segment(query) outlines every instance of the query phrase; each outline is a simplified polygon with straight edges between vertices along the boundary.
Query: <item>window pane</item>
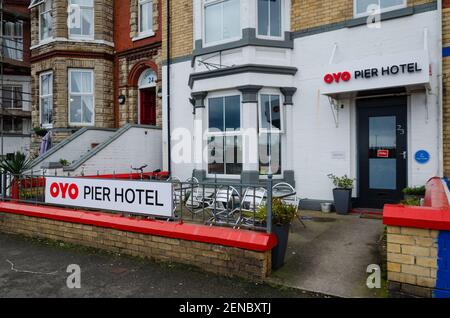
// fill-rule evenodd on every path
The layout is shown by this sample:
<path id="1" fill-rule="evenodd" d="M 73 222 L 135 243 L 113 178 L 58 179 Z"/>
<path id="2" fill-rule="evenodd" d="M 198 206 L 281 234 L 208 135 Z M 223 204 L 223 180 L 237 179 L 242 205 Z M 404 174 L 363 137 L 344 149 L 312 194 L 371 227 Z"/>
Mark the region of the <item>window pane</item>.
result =
<path id="1" fill-rule="evenodd" d="M 271 115 L 272 125 L 271 129 L 274 130 L 281 130 L 281 113 L 280 100 L 280 96 L 278 95 L 272 95 L 270 96 L 271 100 Z"/>
<path id="2" fill-rule="evenodd" d="M 93 98 L 90 96 L 84 96 L 82 99 L 82 115 L 83 115 L 82 119 L 83 123 L 93 123 Z"/>
<path id="3" fill-rule="evenodd" d="M 152 3 L 150 2 L 144 4 L 140 6 L 140 15 L 141 13 L 140 20 L 140 31 L 142 32 L 152 30 L 152 14 L 153 16 L 152 7 Z"/>
<path id="4" fill-rule="evenodd" d="M 52 13 L 50 12 L 46 12 L 48 13 L 43 13 L 41 16 L 41 39 L 45 39 L 49 38 L 53 36 L 53 26 Z"/>
<path id="5" fill-rule="evenodd" d="M 395 6 L 399 6 L 404 4 L 404 0 L 380 0 L 380 5 L 382 9 L 385 8 L 387 8 Z"/>
<path id="6" fill-rule="evenodd" d="M 223 149 L 224 145 L 224 137 L 220 136 L 220 137 L 216 136 L 208 138 L 208 174 L 225 174 L 224 155 Z"/>
<path id="7" fill-rule="evenodd" d="M 222 30 L 221 32 L 222 24 L 222 3 L 213 5 L 209 5 L 205 7 L 205 41 L 206 43 L 219 41 L 222 40 Z"/>
<path id="8" fill-rule="evenodd" d="M 379 0 L 357 0 L 356 2 L 357 8 L 356 10 L 358 14 L 361 14 L 368 13 L 369 6 L 374 5 L 379 5 Z"/>
<path id="9" fill-rule="evenodd" d="M 396 171 L 397 159 L 369 159 L 369 185 L 371 189 L 396 190 L 397 188 L 397 175 Z"/>
<path id="10" fill-rule="evenodd" d="M 14 131 L 18 133 L 22 133 L 23 131 L 23 120 L 19 118 L 15 118 L 14 121 Z"/>
<path id="11" fill-rule="evenodd" d="M 223 40 L 230 38 L 239 37 L 240 35 L 240 0 L 231 0 L 223 2 Z"/>
<path id="12" fill-rule="evenodd" d="M 52 118 L 53 114 L 52 105 L 52 99 L 51 97 L 41 98 L 41 124 L 45 125 L 52 124 L 53 119 Z"/>
<path id="13" fill-rule="evenodd" d="M 224 99 L 222 98 L 212 98 L 210 99 L 209 100 L 209 129 L 211 130 L 220 131 L 224 131 L 223 107 Z"/>
<path id="14" fill-rule="evenodd" d="M 81 101 L 81 96 L 71 96 L 70 109 L 70 121 L 73 123 L 81 123 L 82 116 Z"/>
<path id="15" fill-rule="evenodd" d="M 281 143 L 281 134 L 270 134 L 264 133 L 259 135 L 259 147 L 260 169 L 260 175 L 267 175 L 269 172 L 270 161 L 271 162 L 272 174 L 277 175 L 282 174 L 281 157 L 281 150 L 282 152 Z"/>
<path id="16" fill-rule="evenodd" d="M 47 95 L 52 94 L 52 74 L 46 74 L 41 76 L 41 95 Z"/>
<path id="17" fill-rule="evenodd" d="M 74 71 L 70 72 L 71 76 L 71 92 L 74 93 L 80 93 L 82 90 L 82 77 L 81 72 L 77 72 Z"/>
<path id="18" fill-rule="evenodd" d="M 226 175 L 240 175 L 242 172 L 242 137 L 238 136 L 230 136 L 225 138 L 226 140 L 225 151 Z"/>
<path id="19" fill-rule="evenodd" d="M 2 89 L 1 94 L 2 92 L 2 97 L 1 102 L 3 102 L 4 109 L 5 108 L 12 108 L 13 103 L 12 102 L 12 91 L 11 93 L 12 87 L 10 86 L 6 86 Z"/>
<path id="20" fill-rule="evenodd" d="M 5 117 L 3 121 L 3 127 L 4 131 L 9 132 L 13 131 L 13 125 L 12 118 L 8 117 Z"/>
<path id="21" fill-rule="evenodd" d="M 225 98 L 225 130 L 228 131 L 232 131 L 240 129 L 240 96 L 228 96 L 226 97 Z"/>
<path id="22" fill-rule="evenodd" d="M 15 87 L 14 86 L 12 94 L 13 92 L 14 107 L 18 109 L 21 109 L 23 104 L 22 98 L 23 100 L 22 92 L 22 88 L 20 87 Z"/>
<path id="23" fill-rule="evenodd" d="M 269 31 L 268 27 L 269 23 L 269 0 L 258 0 L 258 34 L 261 35 L 269 35 L 268 31 Z"/>
<path id="24" fill-rule="evenodd" d="M 91 9 L 85 9 L 81 10 L 81 35 L 88 36 L 92 35 L 93 33 L 93 10 Z"/>
<path id="25" fill-rule="evenodd" d="M 270 95 L 265 94 L 261 94 L 261 128 L 264 129 L 270 129 L 270 121 L 271 123 L 270 117 L 271 113 L 270 108 Z"/>
<path id="26" fill-rule="evenodd" d="M 83 72 L 81 73 L 82 79 L 82 92 L 85 93 L 92 93 L 92 73 L 90 72 Z"/>
<path id="27" fill-rule="evenodd" d="M 281 0 L 271 0 L 269 1 L 270 5 L 270 36 L 281 36 Z"/>

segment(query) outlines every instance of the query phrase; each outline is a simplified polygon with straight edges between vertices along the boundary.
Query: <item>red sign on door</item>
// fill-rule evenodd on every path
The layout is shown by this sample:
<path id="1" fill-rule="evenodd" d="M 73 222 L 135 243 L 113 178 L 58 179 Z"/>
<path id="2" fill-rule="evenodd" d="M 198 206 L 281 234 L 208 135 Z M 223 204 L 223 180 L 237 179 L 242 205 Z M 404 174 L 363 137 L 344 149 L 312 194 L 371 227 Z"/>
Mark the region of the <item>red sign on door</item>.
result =
<path id="1" fill-rule="evenodd" d="M 389 150 L 378 150 L 377 153 L 377 157 L 380 158 L 389 158 Z"/>

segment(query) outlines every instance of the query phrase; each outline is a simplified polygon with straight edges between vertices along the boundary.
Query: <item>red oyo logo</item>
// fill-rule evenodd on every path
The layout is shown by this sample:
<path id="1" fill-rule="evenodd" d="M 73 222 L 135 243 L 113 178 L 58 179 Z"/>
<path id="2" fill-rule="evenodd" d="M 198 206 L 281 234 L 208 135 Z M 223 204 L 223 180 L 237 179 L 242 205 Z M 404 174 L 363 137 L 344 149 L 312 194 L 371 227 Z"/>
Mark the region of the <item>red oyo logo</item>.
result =
<path id="1" fill-rule="evenodd" d="M 71 200 L 74 200 L 78 198 L 79 193 L 79 189 L 77 185 L 72 183 L 73 184 L 65 183 L 58 183 L 54 182 L 50 187 L 50 195 L 54 198 L 60 197 L 65 200 L 68 196 Z"/>
<path id="2" fill-rule="evenodd" d="M 324 81 L 328 84 L 337 83 L 342 82 L 340 81 L 346 82 L 350 81 L 351 77 L 351 76 L 350 72 L 346 71 L 345 72 L 331 73 L 326 74 L 324 77 Z"/>

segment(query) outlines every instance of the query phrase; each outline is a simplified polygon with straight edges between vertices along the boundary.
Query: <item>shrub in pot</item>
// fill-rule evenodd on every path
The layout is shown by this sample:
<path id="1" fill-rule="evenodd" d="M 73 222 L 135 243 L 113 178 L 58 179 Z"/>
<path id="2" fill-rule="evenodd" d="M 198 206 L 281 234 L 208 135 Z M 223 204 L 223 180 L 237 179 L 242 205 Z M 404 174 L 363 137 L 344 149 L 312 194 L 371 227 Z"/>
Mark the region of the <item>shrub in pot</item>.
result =
<path id="1" fill-rule="evenodd" d="M 417 200 L 419 201 L 425 197 L 426 189 L 426 187 L 424 186 L 420 186 L 416 187 L 410 187 L 403 189 L 404 199 L 406 201 L 412 201 Z"/>
<path id="2" fill-rule="evenodd" d="M 13 155 L 14 156 L 2 158 L 0 161 L 0 168 L 3 173 L 11 174 L 10 186 L 11 192 L 11 198 L 15 200 L 19 200 L 19 180 L 25 171 L 29 170 L 32 161 L 28 158 L 22 153 L 18 152 Z"/>
<path id="3" fill-rule="evenodd" d="M 351 204 L 352 194 L 354 179 L 349 178 L 345 175 L 341 177 L 338 177 L 332 174 L 327 175 L 333 183 L 335 187 L 333 190 L 333 194 L 335 207 L 337 213 L 342 215 L 346 215 L 351 209 Z"/>
<path id="4" fill-rule="evenodd" d="M 280 199 L 275 198 L 272 202 L 272 228 L 273 232 L 277 237 L 278 244 L 272 251 L 272 267 L 275 271 L 283 266 L 286 253 L 290 229 L 290 225 L 294 219 L 298 216 L 298 209 L 291 205 L 287 205 Z M 262 224 L 266 224 L 267 216 L 267 206 L 261 206 L 256 213 L 256 217 Z"/>

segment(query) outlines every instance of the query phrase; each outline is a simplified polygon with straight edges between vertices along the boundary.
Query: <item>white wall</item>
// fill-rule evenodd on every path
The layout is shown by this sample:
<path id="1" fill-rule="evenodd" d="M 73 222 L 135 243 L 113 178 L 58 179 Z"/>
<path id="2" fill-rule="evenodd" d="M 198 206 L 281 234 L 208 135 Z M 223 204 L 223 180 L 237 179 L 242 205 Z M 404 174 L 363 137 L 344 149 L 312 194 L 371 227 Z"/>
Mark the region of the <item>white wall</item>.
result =
<path id="1" fill-rule="evenodd" d="M 31 140 L 30 137 L 24 136 L 5 136 L 4 139 L 4 152 L 5 156 L 7 154 L 19 152 L 26 154 L 28 154 L 30 148 L 30 144 Z"/>
<path id="2" fill-rule="evenodd" d="M 330 173 L 357 177 L 356 115 L 355 100 L 349 97 L 339 101 L 345 107 L 339 111 L 339 124 L 337 128 L 327 97 L 321 94 L 324 72 L 335 64 L 350 65 L 356 61 L 371 57 L 382 59 L 396 54 L 428 50 L 432 71 L 430 91 L 426 97 L 425 91 L 412 93 L 409 98 L 408 113 L 409 138 L 408 181 L 409 185 L 417 185 L 424 184 L 428 178 L 440 173 L 440 164 L 439 126 L 440 114 L 437 102 L 438 87 L 437 74 L 441 53 L 438 46 L 439 36 L 438 16 L 436 10 L 407 17 L 383 21 L 381 29 L 370 29 L 364 26 L 343 29 L 295 39 L 295 49 L 289 54 L 282 50 L 246 47 L 224 55 L 222 60 L 225 65 L 256 63 L 274 65 L 294 66 L 298 68 L 297 76 L 280 75 L 242 74 L 197 81 L 194 86 L 193 91 L 220 91 L 247 84 L 260 85 L 270 88 L 278 88 L 282 86 L 293 86 L 298 88 L 292 108 L 293 129 L 287 134 L 292 134 L 292 150 L 286 166 L 292 167 L 295 172 L 297 188 L 300 197 L 321 200 L 332 200 L 332 185 L 327 176 Z M 182 128 L 193 131 L 193 121 L 192 108 L 188 100 L 192 90 L 187 85 L 190 73 L 204 71 L 201 66 L 191 67 L 190 61 L 171 64 L 171 129 Z M 195 166 L 193 163 L 173 164 L 173 174 L 183 179 L 190 176 Z M 431 152 L 432 160 L 428 165 L 418 165 L 413 158 L 415 151 L 425 148 Z M 335 43 L 337 45 L 332 65 L 329 65 Z M 333 152 L 344 154 L 343 158 L 333 159 Z M 167 105 L 167 90 L 165 86 L 163 104 Z M 167 118 L 166 106 L 164 108 L 164 123 Z M 167 68 L 163 67 L 163 74 L 167 77 Z M 195 30 L 202 30 L 197 22 Z M 165 139 L 164 150 L 168 146 Z"/>
<path id="3" fill-rule="evenodd" d="M 111 143 L 97 153 L 94 156 L 83 163 L 85 176 L 100 174 L 125 173 L 131 173 L 131 167 L 139 167 L 147 164 L 148 166 L 144 172 L 150 172 L 158 169 L 162 169 L 162 150 L 161 145 L 162 131 L 157 129 L 151 129 L 136 127 L 132 127 L 125 132 Z M 73 176 L 80 175 L 82 171 L 81 167 L 74 171 L 69 172 Z"/>
<path id="4" fill-rule="evenodd" d="M 114 134 L 114 130 L 105 130 L 89 129 L 82 134 L 78 137 L 68 143 L 62 148 L 51 155 L 43 161 L 37 164 L 33 169 L 38 171 L 44 163 L 54 162 L 58 162 L 62 159 L 66 160 L 70 163 L 77 160 L 89 150 L 90 150 L 92 144 L 100 144 L 106 140 Z"/>

